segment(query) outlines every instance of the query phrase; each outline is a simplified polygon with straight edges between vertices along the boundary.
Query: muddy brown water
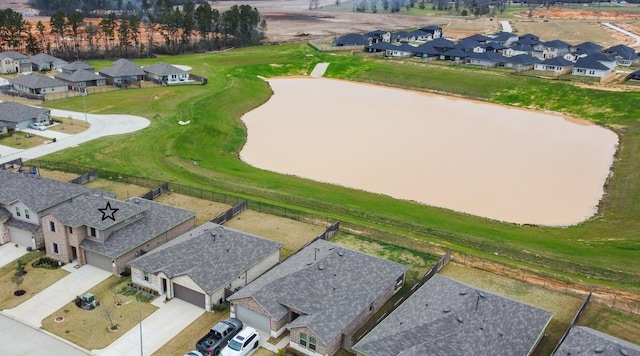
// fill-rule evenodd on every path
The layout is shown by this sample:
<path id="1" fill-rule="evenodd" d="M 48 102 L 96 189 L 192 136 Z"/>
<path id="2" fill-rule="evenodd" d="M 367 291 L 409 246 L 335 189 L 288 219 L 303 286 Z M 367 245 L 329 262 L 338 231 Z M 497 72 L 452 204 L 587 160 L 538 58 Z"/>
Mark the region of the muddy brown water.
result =
<path id="1" fill-rule="evenodd" d="M 397 198 L 512 223 L 557 226 L 573 225 L 592 217 L 603 194 L 603 186 L 610 172 L 618 142 L 618 136 L 608 129 L 579 120 L 565 118 L 555 114 L 512 108 L 480 102 L 378 86 L 321 78 L 279 78 L 268 80 L 275 93 L 267 103 L 243 116 L 248 132 L 247 142 L 241 153 L 241 159 L 255 167 L 386 195 Z"/>

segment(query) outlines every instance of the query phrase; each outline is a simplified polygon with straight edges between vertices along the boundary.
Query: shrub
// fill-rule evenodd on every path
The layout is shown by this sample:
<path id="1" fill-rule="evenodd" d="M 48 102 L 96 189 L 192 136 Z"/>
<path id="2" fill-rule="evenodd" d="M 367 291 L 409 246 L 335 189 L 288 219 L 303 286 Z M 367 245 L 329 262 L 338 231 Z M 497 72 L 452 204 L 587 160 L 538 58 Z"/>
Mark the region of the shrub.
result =
<path id="1" fill-rule="evenodd" d="M 62 266 L 61 265 L 58 260 L 48 257 L 42 257 L 32 263 L 32 267 L 36 268 L 40 268 L 51 269 L 51 270 L 60 268 Z"/>

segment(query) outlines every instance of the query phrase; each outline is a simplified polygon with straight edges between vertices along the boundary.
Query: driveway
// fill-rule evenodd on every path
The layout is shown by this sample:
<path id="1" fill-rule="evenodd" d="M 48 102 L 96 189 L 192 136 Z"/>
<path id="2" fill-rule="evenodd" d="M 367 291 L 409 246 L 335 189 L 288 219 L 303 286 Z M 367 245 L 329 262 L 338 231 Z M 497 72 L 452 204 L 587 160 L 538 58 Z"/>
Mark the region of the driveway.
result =
<path id="1" fill-rule="evenodd" d="M 77 269 L 71 268 L 71 273 L 21 304 L 15 308 L 3 310 L 3 313 L 13 317 L 17 320 L 35 327 L 41 327 L 41 321 L 68 303 L 74 300 L 76 296 L 81 295 L 93 287 L 109 277 L 111 273 L 93 266 L 85 265 Z"/>
<path id="2" fill-rule="evenodd" d="M 84 356 L 89 354 L 76 346 L 51 335 L 41 330 L 30 327 L 0 313 L 0 355 L 47 355 Z"/>
<path id="3" fill-rule="evenodd" d="M 634 39 L 635 41 L 634 43 L 629 45 L 631 47 L 635 47 L 639 45 L 640 45 L 640 36 L 614 25 L 610 23 L 604 23 L 603 21 L 602 25 L 611 29 L 617 31 L 630 37 Z"/>
<path id="4" fill-rule="evenodd" d="M 152 303 L 160 308 L 143 320 L 142 325 L 142 333 L 143 355 L 150 355 L 161 347 L 200 316 L 204 313 L 204 309 L 175 298 L 165 304 L 163 297 L 158 299 Z M 140 329 L 138 324 L 111 344 L 107 348 L 98 350 L 92 350 L 92 354 L 109 356 L 116 355 L 127 355 L 136 356 L 140 355 Z"/>
<path id="5" fill-rule="evenodd" d="M 37 130 L 29 128 L 25 128 L 27 129 L 22 129 L 19 131 L 25 132 L 44 137 L 49 138 L 55 138 L 58 140 L 66 138 L 72 136 L 72 135 L 55 131 L 53 130 Z"/>
<path id="6" fill-rule="evenodd" d="M 57 139 L 57 142 L 52 143 L 14 152 L 10 152 L 4 153 L 0 146 L 0 164 L 7 162 L 20 157 L 25 160 L 37 158 L 60 150 L 75 146 L 88 141 L 101 137 L 128 133 L 140 130 L 148 126 L 151 122 L 147 119 L 142 117 L 130 115 L 121 115 L 113 114 L 109 115 L 87 114 L 86 117 L 87 122 L 91 124 L 90 128 L 80 133 Z M 77 119 L 84 119 L 85 115 L 84 113 L 63 110 L 51 109 L 52 116 L 66 117 L 70 116 Z M 33 131 L 37 134 L 42 135 L 42 133 L 48 131 Z"/>
<path id="7" fill-rule="evenodd" d="M 25 246 L 19 245 L 16 248 L 14 243 L 7 243 L 0 246 L 0 267 L 4 266 L 24 255 L 27 253 Z"/>

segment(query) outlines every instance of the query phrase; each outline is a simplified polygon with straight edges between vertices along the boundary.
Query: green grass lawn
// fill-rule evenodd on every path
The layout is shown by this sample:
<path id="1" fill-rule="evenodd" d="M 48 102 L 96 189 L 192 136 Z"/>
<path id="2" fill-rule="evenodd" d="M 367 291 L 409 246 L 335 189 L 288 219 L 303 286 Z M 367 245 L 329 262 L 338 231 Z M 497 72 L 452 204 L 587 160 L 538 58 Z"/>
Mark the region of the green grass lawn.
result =
<path id="1" fill-rule="evenodd" d="M 86 97 L 88 111 L 92 113 L 124 113 L 145 116 L 153 122 L 149 127 L 133 134 L 102 138 L 43 158 L 91 166 L 224 192 L 315 213 L 335 219 L 357 223 L 394 233 L 440 243 L 460 251 L 493 258 L 496 252 L 503 260 L 545 270 L 583 284 L 595 286 L 612 286 L 639 291 L 640 211 L 640 108 L 637 104 L 640 94 L 635 92 L 612 92 L 581 88 L 565 83 L 513 75 L 500 71 L 485 71 L 408 62 L 383 61 L 367 57 L 318 53 L 304 43 L 245 48 L 215 54 L 209 53 L 140 60 L 139 64 L 161 61 L 192 66 L 193 73 L 210 78 L 206 86 L 165 87 L 110 92 Z M 266 77 L 307 74 L 319 62 L 330 62 L 328 77 L 451 94 L 505 104 L 550 110 L 588 119 L 613 129 L 620 134 L 621 144 L 598 218 L 569 228 L 557 228 L 513 225 L 394 199 L 384 196 L 260 170 L 244 164 L 237 156 L 246 139 L 246 130 L 240 119 L 242 114 L 264 103 L 271 95 L 269 87 L 258 75 Z M 77 109 L 82 108 L 82 97 L 45 103 L 52 108 Z M 106 60 L 89 62 L 98 69 L 112 63 Z M 176 123 L 191 120 L 191 125 L 181 126 Z"/>

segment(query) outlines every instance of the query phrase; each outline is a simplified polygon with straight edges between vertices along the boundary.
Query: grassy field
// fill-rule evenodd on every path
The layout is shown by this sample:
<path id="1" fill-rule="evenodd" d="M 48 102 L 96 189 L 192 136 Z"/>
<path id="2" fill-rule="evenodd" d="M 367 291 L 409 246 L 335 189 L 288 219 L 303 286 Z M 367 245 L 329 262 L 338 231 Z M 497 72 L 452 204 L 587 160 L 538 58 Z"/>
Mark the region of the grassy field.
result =
<path id="1" fill-rule="evenodd" d="M 626 313 L 594 303 L 590 303 L 579 320 L 578 325 L 587 326 L 596 330 L 609 334 L 636 344 L 640 345 L 640 316 Z"/>
<path id="2" fill-rule="evenodd" d="M 251 210 L 246 210 L 224 224 L 226 226 L 282 243 L 283 247 L 281 251 L 281 260 L 302 248 L 305 244 L 313 239 L 321 233 L 325 229 L 320 226 L 308 224 L 293 220 L 258 212 Z"/>
<path id="3" fill-rule="evenodd" d="M 78 147 L 48 155 L 46 159 L 104 168 L 238 195 L 319 214 L 329 218 L 357 223 L 394 233 L 440 243 L 457 250 L 491 258 L 496 251 L 503 260 L 549 271 L 560 277 L 599 287 L 612 286 L 640 292 L 640 260 L 636 257 L 640 246 L 640 218 L 640 168 L 640 107 L 633 105 L 640 97 L 639 93 L 604 91 L 577 87 L 570 84 L 516 76 L 507 73 L 375 60 L 367 57 L 318 53 L 304 43 L 246 48 L 224 52 L 139 60 L 140 65 L 162 60 L 191 66 L 194 73 L 210 78 L 207 86 L 166 87 L 110 92 L 86 97 L 88 110 L 93 113 L 126 113 L 148 117 L 152 122 L 151 126 L 133 135 L 101 138 Z M 257 76 L 306 75 L 317 62 L 330 62 L 328 77 L 451 94 L 511 105 L 550 110 L 588 119 L 616 130 L 620 135 L 621 145 L 599 214 L 595 219 L 569 228 L 554 228 L 506 224 L 364 192 L 255 169 L 239 161 L 238 154 L 246 139 L 245 127 L 240 120 L 242 114 L 266 101 L 271 93 L 267 84 Z M 51 107 L 77 110 L 82 104 L 81 97 L 46 103 Z M 106 60 L 89 62 L 98 69 L 111 63 Z M 180 126 L 178 120 L 191 120 L 192 125 Z"/>
<path id="4" fill-rule="evenodd" d="M 59 171 L 48 170 L 44 169 L 39 169 L 39 172 L 40 176 L 47 178 L 65 182 L 68 182 L 78 177 L 78 174 Z"/>
<path id="5" fill-rule="evenodd" d="M 134 296 L 125 296 L 118 293 L 131 279 L 112 276 L 88 291 L 94 294 L 96 300 L 102 304 L 93 310 L 85 310 L 77 307 L 72 301 L 61 308 L 42 321 L 42 328 L 88 350 L 95 349 L 101 349 L 106 347 L 136 325 L 139 321 L 138 305 Z M 145 302 L 140 305 L 143 319 L 155 311 L 157 307 Z M 110 313 L 114 323 L 119 326 L 118 330 L 113 332 L 108 330 L 110 323 L 106 313 Z M 121 306 L 115 306 L 114 290 L 122 304 Z M 55 323 L 54 319 L 59 316 L 64 317 L 64 321 Z"/>

